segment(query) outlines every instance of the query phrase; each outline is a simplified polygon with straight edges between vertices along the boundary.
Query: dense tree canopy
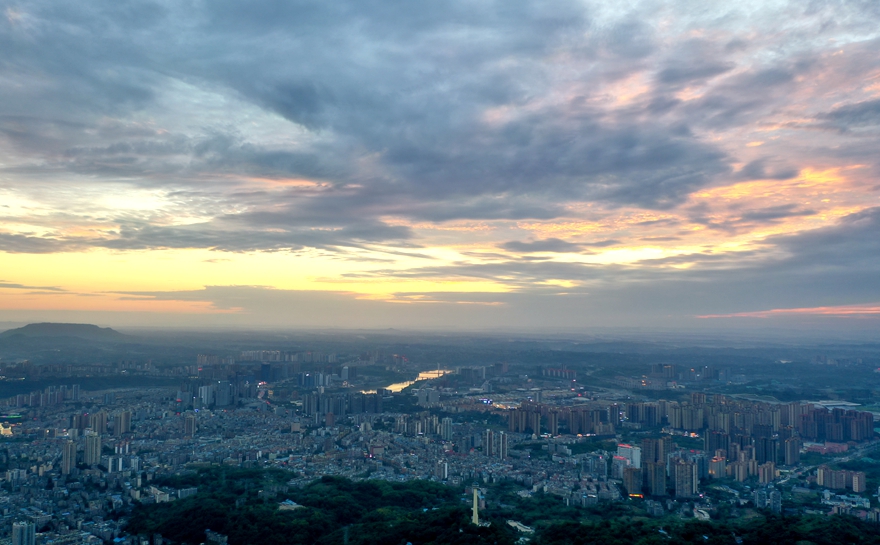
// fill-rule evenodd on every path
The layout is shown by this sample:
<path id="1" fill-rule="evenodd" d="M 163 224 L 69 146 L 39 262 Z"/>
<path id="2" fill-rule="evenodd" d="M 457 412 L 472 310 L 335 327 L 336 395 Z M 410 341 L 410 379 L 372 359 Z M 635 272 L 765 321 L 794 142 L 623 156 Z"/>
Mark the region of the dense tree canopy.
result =
<path id="1" fill-rule="evenodd" d="M 347 542 L 351 545 L 407 545 L 475 544 L 512 545 L 521 537 L 504 521 L 514 519 L 534 527 L 533 545 L 616 545 L 687 544 L 716 545 L 811 544 L 819 545 L 880 544 L 880 526 L 846 516 L 824 516 L 782 517 L 764 514 L 752 518 L 711 521 L 684 520 L 675 515 L 652 519 L 634 515 L 633 508 L 624 503 L 606 504 L 589 508 L 565 507 L 558 497 L 540 494 L 524 499 L 515 494 L 513 482 L 492 486 L 488 492 L 490 506 L 480 514 L 491 525 L 477 527 L 470 522 L 470 512 L 460 489 L 426 481 L 395 483 L 384 481 L 354 481 L 339 477 L 323 477 L 303 487 L 290 487 L 286 484 L 289 474 L 279 470 L 248 470 L 229 468 L 207 468 L 190 474 L 158 479 L 155 484 L 178 488 L 198 486 L 198 494 L 175 502 L 137 506 L 127 526 L 128 533 L 148 535 L 158 533 L 175 543 L 194 545 L 204 542 L 206 528 L 229 536 L 229 545 L 335 545 Z M 302 507 L 291 510 L 279 510 L 279 503 L 288 498 Z"/>

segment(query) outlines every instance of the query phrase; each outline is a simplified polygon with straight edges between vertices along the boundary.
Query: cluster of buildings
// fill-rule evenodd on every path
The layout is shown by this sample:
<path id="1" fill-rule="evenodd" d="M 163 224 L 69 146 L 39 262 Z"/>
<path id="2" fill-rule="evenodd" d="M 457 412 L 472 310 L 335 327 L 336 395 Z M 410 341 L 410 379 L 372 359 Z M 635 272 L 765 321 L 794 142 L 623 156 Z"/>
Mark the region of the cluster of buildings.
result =
<path id="1" fill-rule="evenodd" d="M 816 469 L 816 483 L 818 486 L 833 490 L 838 490 L 849 489 L 855 493 L 863 493 L 867 489 L 865 472 L 861 471 L 835 470 L 823 465 Z"/>
<path id="2" fill-rule="evenodd" d="M 8 400 L 0 432 L 11 437 L 0 451 L 0 525 L 17 545 L 115 542 L 121 545 L 140 545 L 137 537 L 124 535 L 124 520 L 135 504 L 174 501 L 196 493 L 195 489 L 171 489 L 156 485 L 159 476 L 189 472 L 210 465 L 281 468 L 290 472 L 290 485 L 304 484 L 325 475 L 394 480 L 427 479 L 458 485 L 514 480 L 522 485 L 521 494 L 547 493 L 559 496 L 571 506 L 646 496 L 648 513 L 657 516 L 682 509 L 702 515 L 713 508 L 703 489 L 714 482 L 751 483 L 750 502 L 778 512 L 783 504 L 779 478 L 801 468 L 800 458 L 807 442 L 835 440 L 853 449 L 874 436 L 871 413 L 804 403 L 773 404 L 695 392 L 685 401 L 649 401 L 634 399 L 629 391 L 575 389 L 566 368 L 543 368 L 538 380 L 509 373 L 506 364 L 464 368 L 408 392 L 358 390 L 359 365 L 326 361 L 320 369 L 301 366 L 300 354 L 256 350 L 242 354 L 245 364 L 200 356 L 198 369 L 175 389 L 143 389 L 93 393 L 62 386 Z M 865 473 L 835 470 L 823 465 L 815 473 L 817 487 L 865 494 Z M 851 510 L 862 504 L 831 495 L 828 509 Z M 681 374 L 673 367 L 663 365 L 652 372 L 669 379 Z"/>

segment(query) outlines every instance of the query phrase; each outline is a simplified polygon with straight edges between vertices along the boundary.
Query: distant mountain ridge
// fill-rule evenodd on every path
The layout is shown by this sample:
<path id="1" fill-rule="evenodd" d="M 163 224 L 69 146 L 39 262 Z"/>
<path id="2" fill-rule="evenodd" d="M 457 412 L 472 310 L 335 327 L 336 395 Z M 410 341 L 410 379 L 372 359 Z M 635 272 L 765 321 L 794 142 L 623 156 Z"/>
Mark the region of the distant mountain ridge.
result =
<path id="1" fill-rule="evenodd" d="M 35 323 L 0 333 L 0 338 L 6 338 L 18 335 L 29 337 L 73 337 L 91 340 L 123 340 L 126 336 L 110 328 L 102 328 L 95 325 L 87 324 L 55 323 Z"/>

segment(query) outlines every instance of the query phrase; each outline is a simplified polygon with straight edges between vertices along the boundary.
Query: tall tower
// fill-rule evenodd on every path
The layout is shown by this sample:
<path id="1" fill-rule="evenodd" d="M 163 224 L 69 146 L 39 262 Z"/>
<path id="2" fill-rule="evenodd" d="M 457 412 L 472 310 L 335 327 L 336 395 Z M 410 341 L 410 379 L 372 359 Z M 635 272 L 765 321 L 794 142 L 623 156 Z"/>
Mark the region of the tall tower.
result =
<path id="1" fill-rule="evenodd" d="M 497 454 L 499 458 L 503 460 L 508 458 L 509 450 L 509 438 L 508 434 L 502 431 L 498 435 L 498 444 L 496 448 Z"/>
<path id="2" fill-rule="evenodd" d="M 107 433 L 107 429 L 108 417 L 107 413 L 103 411 L 100 411 L 89 416 L 89 427 L 95 432 L 100 435 Z"/>
<path id="3" fill-rule="evenodd" d="M 76 443 L 73 441 L 67 441 L 62 448 L 62 458 L 61 471 L 63 475 L 69 475 L 76 462 Z"/>
<path id="4" fill-rule="evenodd" d="M 84 463 L 88 465 L 94 465 L 100 463 L 102 451 L 102 445 L 101 436 L 93 432 L 91 434 L 87 434 L 85 438 L 85 442 Z"/>
<path id="5" fill-rule="evenodd" d="M 184 427 L 184 435 L 188 437 L 193 437 L 197 429 L 197 422 L 195 414 L 189 414 L 185 416 Z"/>
<path id="6" fill-rule="evenodd" d="M 452 431 L 453 427 L 453 423 L 452 418 L 448 417 L 444 417 L 441 422 L 441 438 L 445 441 L 451 441 L 453 433 Z"/>
<path id="7" fill-rule="evenodd" d="M 472 521 L 474 525 L 479 525 L 478 507 L 478 489 L 475 485 L 473 488 L 473 498 L 472 517 Z"/>
<path id="8" fill-rule="evenodd" d="M 131 431 L 131 419 L 132 415 L 131 411 L 122 411 L 114 415 L 114 435 L 120 436 Z"/>
<path id="9" fill-rule="evenodd" d="M 486 456 L 490 456 L 494 455 L 496 451 L 495 442 L 495 435 L 493 431 L 488 429 L 484 432 L 483 441 L 483 454 Z"/>
<path id="10" fill-rule="evenodd" d="M 692 498 L 696 496 L 698 492 L 698 485 L 699 479 L 697 473 L 697 467 L 695 463 L 691 461 L 679 460 L 674 467 L 675 495 L 678 498 Z"/>

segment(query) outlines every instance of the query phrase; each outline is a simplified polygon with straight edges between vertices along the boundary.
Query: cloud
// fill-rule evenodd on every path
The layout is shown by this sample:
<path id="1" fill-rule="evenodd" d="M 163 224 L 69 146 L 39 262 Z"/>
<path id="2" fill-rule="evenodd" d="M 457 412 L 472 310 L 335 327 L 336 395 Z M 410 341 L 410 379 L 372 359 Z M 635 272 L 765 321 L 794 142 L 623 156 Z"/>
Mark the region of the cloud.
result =
<path id="1" fill-rule="evenodd" d="M 34 286 L 26 285 L 15 283 L 0 281 L 0 289 L 32 290 L 41 290 L 45 292 L 56 293 L 63 292 L 67 291 L 59 287 L 47 286 Z"/>
<path id="2" fill-rule="evenodd" d="M 740 220 L 748 222 L 753 221 L 765 223 L 770 223 L 777 220 L 794 217 L 812 216 L 816 214 L 816 210 L 804 209 L 800 209 L 796 204 L 787 204 L 751 210 L 741 215 Z"/>
<path id="3" fill-rule="evenodd" d="M 739 172 L 739 178 L 745 180 L 762 180 L 766 179 L 785 180 L 793 178 L 799 174 L 796 168 L 777 165 L 773 168 L 767 168 L 770 161 L 766 158 L 754 160 L 745 165 Z"/>
<path id="4" fill-rule="evenodd" d="M 736 66 L 734 63 L 725 59 L 725 53 L 719 43 L 704 39 L 690 39 L 677 44 L 667 55 L 667 59 L 657 73 L 657 80 L 660 85 L 665 87 L 678 88 L 688 85 L 703 83 L 707 80 L 733 70 Z"/>
<path id="5" fill-rule="evenodd" d="M 840 106 L 826 113 L 819 114 L 817 118 L 832 127 L 844 132 L 855 129 L 860 129 L 880 125 L 880 99 L 876 99 Z"/>
<path id="6" fill-rule="evenodd" d="M 679 4 L 642 0 L 624 9 L 614 3 L 566 0 L 551 5 L 515 0 L 501 4 L 446 0 L 426 5 L 391 0 L 329 3 L 280 1 L 182 3 L 163 0 L 66 4 L 34 0 L 1 5 L 16 13 L 0 23 L 0 203 L 0 250 L 7 253 L 148 252 L 155 249 L 289 252 L 292 264 L 309 249 L 349 262 L 335 281 L 346 281 L 492 284 L 508 294 L 480 297 L 403 291 L 387 307 L 470 305 L 484 307 L 501 304 L 518 319 L 530 319 L 528 309 L 564 308 L 559 319 L 580 320 L 584 311 L 624 316 L 628 312 L 695 314 L 746 312 L 762 308 L 806 308 L 865 303 L 877 290 L 876 203 L 878 99 L 873 75 L 880 67 L 880 9 L 875 2 L 776 2 L 753 7 L 707 5 L 696 11 Z M 257 302 L 240 308 L 274 308 L 272 287 L 215 287 L 180 297 L 208 297 L 223 309 L 250 293 Z M 351 294 L 308 296 L 300 292 L 288 300 L 316 306 L 328 296 L 338 309 L 375 308 Z M 835 180 L 810 181 L 804 173 L 837 171 Z M 579 303 L 559 303 L 561 289 Z M 860 211 L 834 223 L 842 210 Z M 730 189 L 708 203 L 717 188 Z"/>
<path id="7" fill-rule="evenodd" d="M 197 308 L 218 314 L 205 323 L 275 327 L 350 327 L 463 328 L 554 328 L 658 326 L 669 327 L 735 327 L 723 320 L 708 320 L 719 325 L 702 324 L 707 316 L 740 318 L 763 317 L 774 323 L 819 324 L 828 331 L 838 327 L 853 331 L 854 325 L 839 325 L 839 317 L 874 317 L 880 291 L 876 229 L 880 223 L 880 208 L 848 216 L 833 226 L 792 235 L 771 237 L 763 249 L 732 254 L 692 254 L 654 260 L 628 266 L 510 260 L 493 263 L 466 263 L 427 266 L 409 270 L 391 269 L 356 274 L 361 278 L 391 278 L 392 291 L 384 296 L 366 295 L 345 291 L 288 290 L 256 285 L 214 285 L 192 290 L 131 290 L 102 294 L 145 304 L 173 301 L 207 304 Z M 406 289 L 406 280 L 473 278 L 502 282 L 507 291 L 449 292 Z M 682 269 L 684 263 L 699 265 Z"/>
<path id="8" fill-rule="evenodd" d="M 567 282 L 575 286 L 564 290 L 570 293 L 583 293 L 603 309 L 615 306 L 644 313 L 667 312 L 673 315 L 721 314 L 725 312 L 708 312 L 704 309 L 723 309 L 727 312 L 751 312 L 771 305 L 775 308 L 845 305 L 880 300 L 880 284 L 877 273 L 880 268 L 880 207 L 844 217 L 835 225 L 794 234 L 768 237 L 761 248 L 731 252 L 708 251 L 657 258 L 648 258 L 631 265 L 605 265 L 580 263 L 504 261 L 491 263 L 458 263 L 450 265 L 433 265 L 400 271 L 386 269 L 350 275 L 356 277 L 432 278 L 436 279 L 471 278 L 497 281 L 523 297 L 540 297 L 550 283 Z M 689 265 L 688 269 L 679 269 L 679 265 Z"/>
<path id="9" fill-rule="evenodd" d="M 8 238 L 1 247 L 14 251 L 51 252 L 93 246 L 118 249 L 203 248 L 234 251 L 291 249 L 411 240 L 411 234 L 385 225 L 388 216 L 420 221 L 559 219 L 568 214 L 564 201 L 591 201 L 612 208 L 631 206 L 668 210 L 685 202 L 689 194 L 730 174 L 730 156 L 716 145 L 694 134 L 682 120 L 645 117 L 641 111 L 610 112 L 587 101 L 580 81 L 573 97 L 550 101 L 569 62 L 547 63 L 546 58 L 577 55 L 609 81 L 645 70 L 645 60 L 662 50 L 654 23 L 638 17 L 602 14 L 602 24 L 595 24 L 592 7 L 568 1 L 548 9 L 526 2 L 509 3 L 503 10 L 450 1 L 431 9 L 434 19 L 403 5 L 390 10 L 382 3 L 341 7 L 265 2 L 244 10 L 218 2 L 201 6 L 133 2 L 131 9 L 72 7 L 62 10 L 49 3 L 34 2 L 23 8 L 30 25 L 10 25 L 0 45 L 17 56 L 3 69 L 17 83 L 0 109 L 0 131 L 17 151 L 17 161 L 5 171 L 36 180 L 74 175 L 85 185 L 112 183 L 162 189 L 171 215 L 196 209 L 203 217 L 181 228 L 142 213 L 136 223 L 117 210 L 82 210 L 117 224 L 118 238 L 56 235 L 43 241 Z M 666 86 L 729 71 L 730 62 L 710 58 L 717 46 L 690 39 L 673 51 L 659 78 Z M 304 179 L 323 185 L 284 192 L 242 191 L 252 177 L 270 180 Z M 281 234 L 265 232 L 269 221 L 284 224 Z M 196 196 L 198 203 L 181 203 L 183 195 Z M 505 112 L 497 122 L 490 119 L 495 110 Z M 312 229 L 333 230 L 337 235 L 315 233 Z M 688 59 L 675 63 L 676 50 Z"/>
<path id="10" fill-rule="evenodd" d="M 0 232 L 0 251 L 11 253 L 30 253 L 39 254 L 82 249 L 85 245 L 75 240 L 69 244 L 62 240 L 38 236 L 4 233 Z"/>
<path id="11" fill-rule="evenodd" d="M 866 304 L 862 305 L 844 305 L 828 307 L 798 308 L 774 309 L 760 311 L 715 315 L 709 315 L 699 316 L 699 318 L 769 318 L 788 315 L 799 316 L 819 316 L 852 317 L 860 318 L 867 317 L 874 317 L 880 314 L 880 304 Z"/>
<path id="12" fill-rule="evenodd" d="M 615 245 L 620 241 L 611 239 L 601 241 L 585 243 L 572 243 L 556 238 L 548 238 L 531 242 L 511 241 L 499 245 L 500 248 L 513 252 L 527 253 L 546 252 L 557 252 L 561 253 L 572 252 L 576 253 L 590 247 L 605 247 Z"/>

